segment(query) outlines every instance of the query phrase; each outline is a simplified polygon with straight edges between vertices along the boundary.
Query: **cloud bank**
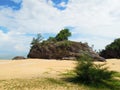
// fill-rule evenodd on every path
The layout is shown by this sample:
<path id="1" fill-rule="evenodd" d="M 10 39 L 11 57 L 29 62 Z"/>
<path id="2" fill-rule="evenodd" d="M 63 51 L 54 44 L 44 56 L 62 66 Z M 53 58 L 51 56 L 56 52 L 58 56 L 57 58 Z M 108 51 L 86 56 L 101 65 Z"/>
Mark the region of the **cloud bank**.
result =
<path id="1" fill-rule="evenodd" d="M 21 8 L 18 10 L 14 10 L 10 7 L 1 7 L 0 10 L 0 26 L 5 27 L 9 30 L 5 33 L 3 28 L 0 28 L 0 37 L 1 35 L 0 42 L 0 47 L 1 53 L 0 51 L 0 56 L 3 55 L 3 52 L 9 53 L 14 55 L 24 55 L 28 53 L 30 45 L 30 43 L 34 34 L 40 33 L 44 35 L 48 35 L 47 33 L 55 34 L 59 32 L 62 28 L 68 27 L 70 28 L 73 35 L 70 39 L 73 40 L 85 42 L 88 42 L 90 46 L 91 45 L 94 44 L 94 48 L 97 49 L 101 49 L 111 42 L 116 38 L 119 38 L 120 28 L 120 0 L 68 0 L 70 1 L 61 0 L 61 4 L 60 2 L 56 7 L 55 5 L 56 3 L 51 0 L 22 0 L 24 1 L 18 0 L 12 0 L 17 3 L 22 2 L 21 4 Z M 58 5 L 65 7 L 64 9 L 59 8 Z"/>

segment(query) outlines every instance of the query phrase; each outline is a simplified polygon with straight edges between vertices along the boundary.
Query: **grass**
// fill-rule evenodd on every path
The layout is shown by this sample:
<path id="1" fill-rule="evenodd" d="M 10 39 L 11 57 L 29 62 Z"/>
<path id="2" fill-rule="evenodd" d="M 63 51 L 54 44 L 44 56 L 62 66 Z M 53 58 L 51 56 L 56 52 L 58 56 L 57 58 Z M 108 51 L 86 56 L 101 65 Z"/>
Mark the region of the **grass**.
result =
<path id="1" fill-rule="evenodd" d="M 63 77 L 62 79 L 66 82 L 72 83 L 73 84 L 77 84 L 81 86 L 84 86 L 85 88 L 85 89 L 83 90 L 87 90 L 86 89 L 87 88 L 90 88 L 88 90 L 120 90 L 120 79 L 118 79 L 114 78 L 106 81 L 106 80 L 101 82 L 92 84 L 93 83 L 89 84 L 86 84 L 82 82 L 79 81 L 78 78 L 75 77 L 75 72 L 74 71 L 71 71 L 61 74 Z M 116 72 L 113 76 L 113 77 L 117 77 L 120 78 L 120 73 L 118 73 Z"/>
<path id="2" fill-rule="evenodd" d="M 4 80 L 0 80 L 0 90 L 88 90 L 90 89 L 83 86 L 80 86 L 75 84 L 69 83 L 59 79 L 49 78 L 34 78 L 30 79 L 18 79 Z"/>
<path id="3" fill-rule="evenodd" d="M 120 79 L 120 73 L 115 73 L 114 75 L 115 77 L 119 77 Z"/>
<path id="4" fill-rule="evenodd" d="M 16 79 L 4 80 L 0 80 L 0 90 L 120 90 L 120 80 L 114 79 L 111 80 L 106 82 L 99 83 L 99 85 L 95 85 L 91 84 L 90 86 L 90 84 L 88 85 L 78 82 L 77 81 L 79 80 L 75 80 L 74 75 L 75 75 L 74 72 L 70 71 L 67 74 L 67 72 L 60 75 L 64 78 L 45 78 L 39 77 L 39 78 L 23 79 Z M 117 74 L 114 76 L 119 75 L 120 75 L 120 74 Z"/>
<path id="5" fill-rule="evenodd" d="M 104 82 L 97 84 L 91 84 L 87 85 L 79 82 L 77 81 L 79 80 L 74 78 L 75 74 L 74 71 L 68 71 L 65 73 L 60 74 L 61 78 L 48 78 L 50 77 L 45 78 L 41 77 L 37 78 L 25 79 L 12 79 L 4 80 L 0 80 L 0 90 L 120 90 L 120 80 L 118 79 L 112 79 L 106 82 L 105 80 Z M 114 73 L 114 77 L 119 77 L 120 79 L 120 73 L 116 73 L 115 75 Z"/>

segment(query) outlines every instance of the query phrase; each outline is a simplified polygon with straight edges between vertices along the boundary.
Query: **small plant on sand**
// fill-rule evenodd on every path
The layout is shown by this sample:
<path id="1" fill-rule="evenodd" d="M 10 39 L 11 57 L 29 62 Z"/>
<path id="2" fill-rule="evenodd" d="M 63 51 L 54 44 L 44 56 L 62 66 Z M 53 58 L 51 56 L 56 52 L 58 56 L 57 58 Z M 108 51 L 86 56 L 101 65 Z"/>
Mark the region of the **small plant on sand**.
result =
<path id="1" fill-rule="evenodd" d="M 82 56 L 78 58 L 77 67 L 76 65 L 75 71 L 77 80 L 85 84 L 95 84 L 100 83 L 106 80 L 110 80 L 113 76 L 111 76 L 115 73 L 113 71 L 109 71 L 108 68 L 107 69 L 104 65 L 106 64 L 101 64 L 97 65 L 93 63 L 93 59 L 89 56 L 85 54 L 85 55 Z"/>

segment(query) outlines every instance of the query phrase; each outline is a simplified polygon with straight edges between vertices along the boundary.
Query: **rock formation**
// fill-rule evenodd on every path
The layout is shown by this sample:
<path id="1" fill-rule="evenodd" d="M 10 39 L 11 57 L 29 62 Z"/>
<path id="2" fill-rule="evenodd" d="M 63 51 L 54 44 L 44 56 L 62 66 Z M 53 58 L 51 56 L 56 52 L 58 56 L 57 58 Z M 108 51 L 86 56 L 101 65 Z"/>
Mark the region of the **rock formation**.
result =
<path id="1" fill-rule="evenodd" d="M 50 59 L 75 59 L 80 56 L 84 54 L 85 53 L 86 53 L 90 56 L 95 60 L 101 61 L 105 61 L 105 59 L 101 57 L 96 53 L 93 51 L 91 47 L 90 47 L 85 43 L 78 42 L 68 41 L 51 42 L 44 41 L 46 42 L 43 42 L 39 44 L 34 45 L 32 46 L 28 55 L 28 58 L 35 58 Z"/>
<path id="2" fill-rule="evenodd" d="M 13 60 L 20 60 L 27 59 L 25 57 L 21 56 L 17 56 L 12 59 Z"/>

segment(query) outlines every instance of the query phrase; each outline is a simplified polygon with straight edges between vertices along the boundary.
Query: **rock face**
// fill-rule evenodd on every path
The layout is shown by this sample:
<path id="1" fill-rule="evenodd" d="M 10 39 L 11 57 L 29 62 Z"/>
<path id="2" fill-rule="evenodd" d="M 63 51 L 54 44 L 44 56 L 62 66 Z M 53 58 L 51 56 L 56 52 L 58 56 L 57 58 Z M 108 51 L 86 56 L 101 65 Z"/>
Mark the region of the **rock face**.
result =
<path id="1" fill-rule="evenodd" d="M 18 60 L 27 59 L 25 57 L 21 56 L 17 56 L 12 59 L 13 60 Z"/>
<path id="2" fill-rule="evenodd" d="M 86 53 L 93 58 L 95 59 L 93 60 L 104 61 L 105 61 L 105 59 L 101 57 L 90 48 L 87 44 L 79 42 L 67 41 L 59 41 L 61 42 L 47 43 L 47 42 L 39 44 L 40 45 L 34 45 L 32 46 L 30 51 L 28 55 L 28 58 L 35 58 L 50 59 L 75 59 L 80 56 L 84 54 L 85 53 Z"/>

